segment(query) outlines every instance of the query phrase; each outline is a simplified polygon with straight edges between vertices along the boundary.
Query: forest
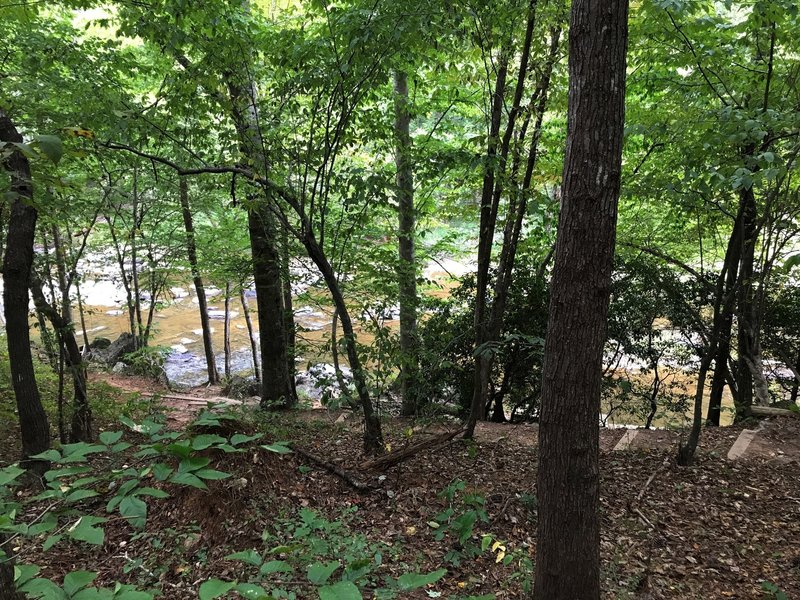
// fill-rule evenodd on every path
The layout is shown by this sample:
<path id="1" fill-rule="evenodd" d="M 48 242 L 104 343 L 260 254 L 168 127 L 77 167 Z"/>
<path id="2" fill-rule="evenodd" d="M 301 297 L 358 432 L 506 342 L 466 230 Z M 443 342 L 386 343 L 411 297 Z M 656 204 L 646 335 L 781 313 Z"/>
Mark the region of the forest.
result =
<path id="1" fill-rule="evenodd" d="M 800 5 L 787 0 L 0 0 L 0 600 L 199 600 L 530 599 L 800 599 Z"/>

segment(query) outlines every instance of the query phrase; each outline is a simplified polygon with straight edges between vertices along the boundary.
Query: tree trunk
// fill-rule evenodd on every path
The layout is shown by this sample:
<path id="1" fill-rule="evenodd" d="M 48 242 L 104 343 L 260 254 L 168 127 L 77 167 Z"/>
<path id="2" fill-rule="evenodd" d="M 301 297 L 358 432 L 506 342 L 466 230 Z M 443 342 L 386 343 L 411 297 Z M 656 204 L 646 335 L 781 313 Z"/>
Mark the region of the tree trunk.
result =
<path id="1" fill-rule="evenodd" d="M 258 383 L 261 383 L 261 377 L 258 353 L 258 345 L 256 341 L 249 306 L 246 298 L 244 286 L 240 291 L 240 300 L 248 332 L 248 336 L 250 341 L 255 378 Z"/>
<path id="2" fill-rule="evenodd" d="M 742 215 L 741 259 L 737 287 L 737 299 L 738 337 L 737 341 L 738 359 L 736 377 L 737 382 L 738 402 L 736 406 L 736 422 L 748 417 L 750 408 L 753 402 L 753 378 L 751 368 L 748 364 L 748 358 L 752 360 L 756 347 L 757 331 L 755 331 L 754 298 L 753 284 L 754 274 L 755 248 L 758 235 L 757 221 L 757 210 L 753 188 L 740 192 L 740 211 Z"/>
<path id="3" fill-rule="evenodd" d="M 287 366 L 293 398 L 297 398 L 296 381 L 296 330 L 291 281 L 289 237 L 287 228 L 281 228 L 281 278 L 283 298 L 283 304 L 284 326 L 286 335 L 287 355 Z"/>
<path id="4" fill-rule="evenodd" d="M 721 316 L 718 348 L 714 360 L 714 371 L 709 399 L 709 403 L 706 424 L 719 427 L 722 398 L 728 375 L 728 362 L 731 346 L 731 337 L 734 309 L 734 303 L 725 303 L 726 305 Z M 734 223 L 723 264 L 725 283 L 722 293 L 726 296 L 733 294 L 736 285 L 742 246 L 741 238 L 742 228 L 742 212 L 739 210 Z"/>
<path id="5" fill-rule="evenodd" d="M 628 1 L 624 0 L 573 0 L 570 25 L 568 131 L 562 186 L 562 202 L 558 230 L 545 351 L 539 437 L 539 461 L 537 491 L 539 503 L 535 587 L 534 598 L 552 600 L 596 600 L 600 598 L 599 471 L 599 425 L 602 361 L 614 252 L 624 124 Z"/>
<path id="6" fill-rule="evenodd" d="M 277 404 L 292 406 L 296 401 L 290 379 L 287 354 L 283 298 L 280 271 L 280 260 L 276 243 L 276 232 L 274 218 L 269 207 L 262 203 L 248 211 L 248 219 L 258 311 L 258 319 L 261 363 L 262 407 L 273 407 Z"/>
<path id="7" fill-rule="evenodd" d="M 185 232 L 186 232 L 186 249 L 194 285 L 198 300 L 198 308 L 200 316 L 203 344 L 207 367 L 208 381 L 212 385 L 219 382 L 219 377 L 216 365 L 208 313 L 207 301 L 203 279 L 200 274 L 197 257 L 195 233 L 188 195 L 188 183 L 185 177 L 180 177 L 179 184 L 179 193 Z"/>
<path id="8" fill-rule="evenodd" d="M 47 302 L 42 289 L 42 283 L 40 279 L 35 273 L 31 273 L 30 282 L 30 291 L 37 309 L 48 318 L 57 334 L 62 353 L 66 359 L 73 380 L 74 396 L 71 423 L 70 442 L 92 442 L 92 415 L 87 392 L 87 377 L 80 348 L 75 337 L 73 323 L 66 320 L 58 310 Z"/>
<path id="9" fill-rule="evenodd" d="M 398 276 L 400 323 L 399 341 L 400 349 L 400 372 L 401 414 L 405 416 L 415 415 L 417 411 L 416 382 L 418 370 L 417 333 L 417 310 L 418 302 L 416 280 L 415 241 L 415 213 L 410 128 L 410 116 L 407 74 L 402 71 L 396 71 L 394 75 L 395 109 L 395 144 L 396 188 L 399 224 L 398 228 L 399 248 Z"/>
<path id="10" fill-rule="evenodd" d="M 141 305 L 141 295 L 138 264 L 137 234 L 140 226 L 140 219 L 138 185 L 138 169 L 134 163 L 133 172 L 132 207 L 132 225 L 129 238 L 131 250 L 131 278 L 133 294 L 133 303 L 136 325 L 136 331 L 133 333 L 137 341 L 137 349 L 146 345 L 143 335 L 144 330 Z M 155 300 L 151 297 L 151 304 Z"/>
<path id="11" fill-rule="evenodd" d="M 223 328 L 224 362 L 224 372 L 227 379 L 231 378 L 231 343 L 230 336 L 230 308 L 231 286 L 230 282 L 226 282 L 224 301 L 224 324 Z"/>
<path id="12" fill-rule="evenodd" d="M 307 230 L 303 242 L 309 256 L 320 271 L 330 292 L 342 326 L 343 336 L 353 378 L 364 416 L 365 427 L 364 432 L 364 451 L 368 454 L 383 452 L 383 441 L 380 420 L 374 409 L 367 385 L 366 377 L 357 351 L 355 336 L 350 315 L 333 268 L 311 232 Z"/>
<path id="13" fill-rule="evenodd" d="M 25 600 L 25 595 L 17 591 L 14 582 L 14 561 L 12 557 L 2 551 L 2 545 L 7 543 L 8 538 L 6 534 L 0 532 L 0 600 Z"/>
<path id="14" fill-rule="evenodd" d="M 35 472 L 42 473 L 49 467 L 46 461 L 33 460 L 29 458 L 50 448 L 50 432 L 47 416 L 43 408 L 36 381 L 30 343 L 28 315 L 30 277 L 34 254 L 33 250 L 37 218 L 37 211 L 32 204 L 33 191 L 29 161 L 19 150 L 14 150 L 4 161 L 3 165 L 9 173 L 11 180 L 10 191 L 16 195 L 11 205 L 10 218 L 7 233 L 6 249 L 3 261 L 3 298 L 10 369 L 19 417 L 22 445 L 22 466 Z M 6 113 L 0 108 L 0 140 L 15 143 L 22 143 L 23 139 Z"/>

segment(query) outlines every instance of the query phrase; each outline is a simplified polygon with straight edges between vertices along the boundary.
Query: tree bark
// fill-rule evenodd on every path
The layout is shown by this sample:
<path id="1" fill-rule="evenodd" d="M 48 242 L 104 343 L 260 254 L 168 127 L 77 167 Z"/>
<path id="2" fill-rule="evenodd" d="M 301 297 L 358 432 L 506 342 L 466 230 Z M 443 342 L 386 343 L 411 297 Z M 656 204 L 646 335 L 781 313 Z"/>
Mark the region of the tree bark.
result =
<path id="1" fill-rule="evenodd" d="M 198 308 L 200 316 L 204 352 L 207 365 L 208 382 L 213 385 L 219 382 L 219 377 L 216 365 L 210 325 L 208 315 L 207 299 L 203 280 L 200 273 L 198 264 L 194 226 L 188 194 L 188 183 L 185 177 L 179 177 L 179 195 L 186 237 L 186 248 L 194 286 L 198 300 Z"/>
<path id="2" fill-rule="evenodd" d="M 26 157 L 19 150 L 15 150 L 2 162 L 11 179 L 11 192 L 16 195 L 11 205 L 5 252 L 3 260 L 3 297 L 10 368 L 20 423 L 22 447 L 22 466 L 35 472 L 42 473 L 49 467 L 46 461 L 34 460 L 29 458 L 50 448 L 50 433 L 47 415 L 44 411 L 36 381 L 30 342 L 28 315 L 30 277 L 34 254 L 34 241 L 38 214 L 32 203 L 33 191 L 30 166 Z M 22 143 L 23 139 L 9 117 L 0 108 L 0 140 L 13 143 Z"/>
<path id="3" fill-rule="evenodd" d="M 224 349 L 224 371 L 225 377 L 229 379 L 231 376 L 231 358 L 230 313 L 231 284 L 228 280 L 225 285 L 224 310 L 223 343 Z"/>
<path id="4" fill-rule="evenodd" d="M 740 210 L 742 217 L 741 257 L 737 287 L 737 308 L 738 330 L 737 345 L 738 359 L 736 377 L 737 382 L 738 402 L 736 406 L 736 422 L 748 417 L 753 400 L 753 376 L 748 360 L 753 358 L 758 334 L 755 325 L 753 280 L 754 276 L 755 248 L 758 235 L 757 220 L 757 209 L 753 190 L 751 188 L 740 192 Z"/>
<path id="5" fill-rule="evenodd" d="M 539 461 L 537 489 L 539 504 L 534 598 L 552 600 L 600 599 L 599 472 L 599 425 L 602 361 L 616 232 L 624 122 L 628 1 L 624 0 L 573 0 L 569 40 L 569 76 L 568 129 L 562 188 L 562 200 L 553 273 L 544 364 L 539 437 Z"/>
<path id="6" fill-rule="evenodd" d="M 725 303 L 721 317 L 718 348 L 714 360 L 714 371 L 709 399 L 709 403 L 706 421 L 708 425 L 719 427 L 722 398 L 728 375 L 728 362 L 731 346 L 731 335 L 735 303 Z M 727 297 L 734 293 L 737 280 L 742 246 L 741 238 L 742 230 L 742 211 L 739 209 L 734 223 L 723 264 L 723 269 L 725 277 L 725 285 L 722 293 Z"/>
<path id="7" fill-rule="evenodd" d="M 416 218 L 411 150 L 409 97 L 407 75 L 404 71 L 395 71 L 394 82 L 396 191 L 398 206 L 398 234 L 399 258 L 397 274 L 399 291 L 400 329 L 399 335 L 400 357 L 400 372 L 401 414 L 405 416 L 415 415 L 417 411 L 416 382 L 418 371 L 417 330 L 417 310 L 418 302 L 416 280 L 415 241 L 415 226 Z"/>

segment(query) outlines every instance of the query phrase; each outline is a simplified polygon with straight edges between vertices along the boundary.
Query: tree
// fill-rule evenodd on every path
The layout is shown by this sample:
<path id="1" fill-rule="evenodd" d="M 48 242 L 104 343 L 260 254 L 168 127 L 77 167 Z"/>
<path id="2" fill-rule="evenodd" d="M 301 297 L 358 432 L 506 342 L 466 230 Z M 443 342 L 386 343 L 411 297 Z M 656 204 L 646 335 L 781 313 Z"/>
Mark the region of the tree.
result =
<path id="1" fill-rule="evenodd" d="M 601 388 L 601 366 L 614 253 L 624 125 L 628 0 L 573 0 L 569 34 L 569 87 L 568 128 L 562 187 L 562 201 L 555 254 L 545 352 L 539 438 L 538 520 L 535 597 L 545 599 L 599 599 L 599 441 L 598 422 Z"/>
<path id="2" fill-rule="evenodd" d="M 32 356 L 28 321 L 29 289 L 34 253 L 34 241 L 37 218 L 37 211 L 33 204 L 33 188 L 30 163 L 20 150 L 23 139 L 5 110 L 0 107 L 0 141 L 4 142 L 2 151 L 3 165 L 11 177 L 10 191 L 14 197 L 11 209 L 3 262 L 3 297 L 9 358 L 21 432 L 23 465 L 36 472 L 42 472 L 47 469 L 47 462 L 29 458 L 50 448 L 50 433 L 47 415 L 44 411 L 36 381 Z"/>

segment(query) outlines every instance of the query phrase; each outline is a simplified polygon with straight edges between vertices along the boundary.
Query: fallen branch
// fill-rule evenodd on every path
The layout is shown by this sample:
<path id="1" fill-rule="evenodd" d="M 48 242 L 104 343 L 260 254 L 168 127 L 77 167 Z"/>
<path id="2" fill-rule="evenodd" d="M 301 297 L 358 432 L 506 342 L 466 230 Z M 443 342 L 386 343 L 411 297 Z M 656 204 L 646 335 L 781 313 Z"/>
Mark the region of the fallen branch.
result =
<path id="1" fill-rule="evenodd" d="M 360 465 L 360 470 L 365 471 L 369 471 L 379 469 L 384 470 L 389 467 L 400 463 L 414 456 L 422 451 L 435 448 L 448 442 L 465 431 L 465 427 L 457 430 L 446 432 L 423 441 L 413 444 L 371 460 L 366 461 Z"/>
<path id="2" fill-rule="evenodd" d="M 357 479 L 351 474 L 346 471 L 342 468 L 302 449 L 293 446 L 292 450 L 315 464 L 332 473 L 340 478 L 352 487 L 361 492 L 369 492 L 375 489 L 372 485 L 363 482 Z"/>
<path id="3" fill-rule="evenodd" d="M 777 416 L 800 417 L 800 412 L 784 409 L 772 407 L 754 405 L 749 408 L 752 415 L 766 417 L 773 416 Z"/>

